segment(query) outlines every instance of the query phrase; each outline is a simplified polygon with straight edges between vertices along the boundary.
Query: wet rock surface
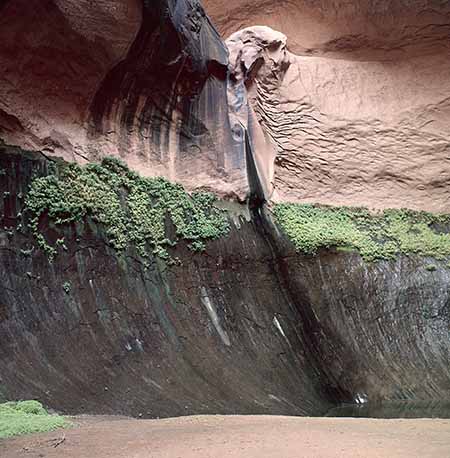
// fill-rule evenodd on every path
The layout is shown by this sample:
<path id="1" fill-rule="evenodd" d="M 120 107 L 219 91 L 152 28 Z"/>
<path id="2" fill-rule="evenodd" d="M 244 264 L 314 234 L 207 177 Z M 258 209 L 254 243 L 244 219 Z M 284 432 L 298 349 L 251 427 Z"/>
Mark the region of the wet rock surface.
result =
<path id="1" fill-rule="evenodd" d="M 314 257 L 299 256 L 261 210 L 250 211 L 237 205 L 230 210 L 231 235 L 208 244 L 206 253 L 194 254 L 180 243 L 175 252 L 181 264 L 170 266 L 154 258 L 148 271 L 133 248 L 120 255 L 107 245 L 101 228 L 89 220 L 60 229 L 41 221 L 47 237 L 55 240 L 64 234 L 67 251 L 61 250 L 51 265 L 26 228 L 26 214 L 21 214 L 22 202 L 33 174 L 46 174 L 48 159 L 3 146 L 0 155 L 1 228 L 0 235 L 0 393 L 3 398 L 38 398 L 51 407 L 70 413 L 121 413 L 152 418 L 197 413 L 262 413 L 300 415 L 324 414 L 332 405 L 361 400 L 448 399 L 450 394 L 450 318 L 449 295 L 450 271 L 443 262 L 410 258 L 366 265 L 357 254 L 325 251 Z M 432 262 L 435 270 L 425 268 Z"/>
<path id="2" fill-rule="evenodd" d="M 308 353 L 301 343 L 303 331 L 298 311 L 277 284 L 270 247 L 246 218 L 236 216 L 231 236 L 208 247 L 207 253 L 196 255 L 180 247 L 176 253 L 182 265 L 169 267 L 155 260 L 146 272 L 142 261 L 132 249 L 121 257 L 106 245 L 101 230 L 90 221 L 80 226 L 72 226 L 64 231 L 67 248 L 50 264 L 44 254 L 36 249 L 29 235 L 14 231 L 11 237 L 2 229 L 0 303 L 4 304 L 1 325 L 1 394 L 7 398 L 41 398 L 48 405 L 70 412 L 121 413 L 154 417 L 202 413 L 310 413 L 327 410 L 330 404 L 323 396 L 317 371 Z M 33 159 L 3 151 L 0 160 L 6 172 L 1 181 L 2 193 L 8 189 L 2 208 L 2 226 L 17 227 L 16 215 L 20 207 L 19 193 L 25 191 L 32 172 L 44 173 L 48 163 L 43 159 Z M 286 336 L 280 332 L 274 323 L 278 319 L 284 323 Z M 47 237 L 58 236 L 52 227 L 47 229 Z"/>

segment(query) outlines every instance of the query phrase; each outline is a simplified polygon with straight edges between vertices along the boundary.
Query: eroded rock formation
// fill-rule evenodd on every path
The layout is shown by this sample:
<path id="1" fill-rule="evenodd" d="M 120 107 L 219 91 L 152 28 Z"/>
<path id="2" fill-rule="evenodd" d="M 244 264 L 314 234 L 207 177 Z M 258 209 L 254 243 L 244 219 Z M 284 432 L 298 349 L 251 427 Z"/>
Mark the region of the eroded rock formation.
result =
<path id="1" fill-rule="evenodd" d="M 270 138 L 276 159 L 274 168 L 264 148 L 256 148 L 256 155 L 262 154 L 268 181 L 275 190 L 274 199 L 377 208 L 402 207 L 444 212 L 450 210 L 450 139 L 447 127 L 450 121 L 449 41 L 450 9 L 447 2 L 408 2 L 408 7 L 400 2 L 360 2 L 356 4 L 336 1 L 314 2 L 261 2 L 257 5 L 238 1 L 225 4 L 209 0 L 206 5 L 224 35 L 246 25 L 261 24 L 275 26 L 282 34 L 266 27 L 250 27 L 232 35 L 227 41 L 230 52 L 230 63 L 233 73 L 239 74 L 252 58 L 250 102 L 266 136 Z"/>
<path id="2" fill-rule="evenodd" d="M 263 107 L 259 106 L 258 96 L 264 91 L 271 93 L 278 91 L 279 86 L 290 63 L 289 56 L 286 50 L 286 37 L 266 27 L 255 27 L 232 35 L 226 42 L 229 52 L 229 67 L 228 98 L 230 122 L 236 137 L 241 139 L 243 147 L 250 155 L 249 162 L 253 161 L 255 167 L 256 181 L 261 185 L 260 193 L 269 201 L 274 191 L 273 180 L 276 152 L 270 137 L 255 112 L 259 112 Z M 260 90 L 259 85 L 265 85 L 264 90 Z"/>
<path id="3" fill-rule="evenodd" d="M 450 6 L 447 1 L 435 0 L 361 0 L 357 2 L 350 2 L 346 0 L 297 0 L 293 1 L 283 0 L 230 0 L 226 2 L 219 0 L 204 0 L 203 4 L 223 37 L 227 37 L 237 31 L 251 26 L 262 25 L 278 30 L 288 36 L 291 51 L 299 55 L 326 55 L 340 58 L 344 56 L 365 60 L 385 60 L 386 56 L 396 58 L 411 54 L 433 54 L 437 52 L 448 52 L 450 45 L 448 41 L 450 30 Z"/>
<path id="4" fill-rule="evenodd" d="M 250 3 L 206 1 L 222 31 L 237 31 L 227 42 L 229 54 L 197 0 L 177 0 L 93 2 L 5 0 L 0 6 L 0 225 L 0 398 L 37 398 L 64 412 L 121 413 L 151 417 L 206 413 L 322 414 L 331 406 L 344 401 L 416 399 L 439 400 L 450 398 L 450 281 L 448 260 L 434 261 L 413 256 L 367 264 L 357 253 L 322 250 L 315 256 L 299 255 L 272 220 L 262 201 L 267 198 L 377 207 L 401 206 L 449 212 L 449 118 L 448 2 L 415 1 L 411 2 L 349 2 L 251 2 L 252 20 L 276 27 L 281 33 L 263 26 L 238 31 L 249 18 Z M 193 188 L 209 188 L 224 196 L 242 199 L 253 192 L 249 207 L 225 202 L 231 227 L 229 235 L 209 243 L 205 253 L 194 254 L 181 242 L 172 251 L 180 262 L 169 264 L 130 245 L 119 255 L 108 242 L 107 230 L 88 215 L 58 225 L 46 217 L 44 208 L 37 224 L 46 237 L 64 244 L 52 264 L 34 239 L 23 203 L 33 176 L 48 173 L 51 155 L 84 162 L 108 155 L 118 155 L 143 174 L 164 175 Z M 240 21 L 224 16 L 225 11 L 240 11 Z"/>
<path id="5" fill-rule="evenodd" d="M 348 3 L 340 0 L 284 2 L 232 0 L 228 3 L 206 0 L 205 5 L 224 36 L 237 31 L 228 42 L 231 78 L 227 87 L 227 51 L 197 0 L 89 2 L 8 0 L 1 3 L 0 137 L 8 143 L 80 161 L 95 160 L 106 155 L 119 155 L 142 174 L 167 176 L 192 188 L 212 188 L 221 195 L 244 199 L 248 193 L 246 155 L 252 150 L 266 199 L 369 206 L 373 208 L 402 207 L 448 212 L 450 181 L 448 124 L 450 119 L 449 45 L 450 7 L 447 2 L 427 0 Z M 253 24 L 275 27 L 280 33 L 261 27 L 236 31 Z"/>
<path id="6" fill-rule="evenodd" d="M 118 155 L 143 174 L 162 175 L 181 182 L 192 188 L 211 188 L 223 195 L 245 198 L 247 191 L 245 156 L 230 134 L 226 93 L 227 67 L 226 49 L 197 0 L 144 2 L 140 0 L 107 2 L 49 0 L 41 1 L 10 0 L 2 3 L 0 14 L 0 63 L 3 69 L 0 79 L 0 137 L 8 143 L 78 161 L 91 161 L 107 155 Z"/>

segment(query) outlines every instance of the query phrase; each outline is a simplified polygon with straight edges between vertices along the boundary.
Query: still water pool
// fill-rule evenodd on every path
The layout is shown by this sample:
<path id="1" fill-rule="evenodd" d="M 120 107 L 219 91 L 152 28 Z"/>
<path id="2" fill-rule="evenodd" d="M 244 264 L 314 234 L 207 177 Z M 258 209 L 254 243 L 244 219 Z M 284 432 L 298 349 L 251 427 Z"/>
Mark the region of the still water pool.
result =
<path id="1" fill-rule="evenodd" d="M 397 418 L 441 418 L 450 419 L 450 401 L 429 402 L 421 401 L 394 401 L 396 402 L 373 403 L 369 402 L 362 404 L 347 404 L 332 409 L 325 415 L 328 417 L 347 417 L 376 418 L 390 419 Z"/>

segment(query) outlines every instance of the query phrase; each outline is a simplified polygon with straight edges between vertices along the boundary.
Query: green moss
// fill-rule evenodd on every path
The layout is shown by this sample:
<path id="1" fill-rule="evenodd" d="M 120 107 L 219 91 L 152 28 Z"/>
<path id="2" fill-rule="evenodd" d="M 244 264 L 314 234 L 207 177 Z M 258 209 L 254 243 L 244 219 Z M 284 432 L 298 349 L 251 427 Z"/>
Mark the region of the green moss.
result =
<path id="1" fill-rule="evenodd" d="M 168 259 L 167 247 L 176 245 L 178 240 L 185 239 L 193 250 L 204 250 L 206 240 L 216 239 L 227 234 L 229 229 L 227 218 L 223 211 L 214 206 L 215 196 L 209 193 L 194 193 L 190 196 L 181 185 L 172 183 L 163 178 L 144 178 L 129 170 L 123 162 L 114 158 L 105 158 L 101 164 L 89 164 L 83 167 L 76 164 L 60 164 L 47 176 L 34 178 L 25 201 L 26 208 L 31 216 L 30 225 L 40 247 L 52 258 L 56 254 L 58 245 L 65 247 L 63 238 L 52 246 L 40 230 L 40 223 L 44 214 L 57 226 L 81 220 L 87 215 L 104 227 L 110 245 L 117 250 L 123 250 L 130 245 L 134 245 L 142 256 L 148 256 L 150 248 L 154 255 Z M 169 231 L 172 225 L 175 231 Z"/>
<path id="2" fill-rule="evenodd" d="M 284 203 L 275 205 L 274 210 L 275 219 L 294 244 L 298 251 L 309 254 L 315 254 L 319 248 L 352 249 L 358 251 L 366 261 L 370 261 L 395 258 L 398 254 L 414 254 L 442 259 L 450 257 L 450 234 L 444 230 L 450 226 L 450 215 L 439 215 L 402 209 L 398 210 L 390 209 L 380 213 L 372 214 L 365 208 L 329 207 L 307 204 L 296 204 Z"/>
<path id="3" fill-rule="evenodd" d="M 42 404 L 37 401 L 22 401 L 18 402 L 7 402 L 0 405 L 0 439 L 20 435 L 38 432 L 43 432 L 52 431 L 56 429 L 70 426 L 70 423 L 66 421 L 63 417 L 56 415 L 51 415 L 43 408 Z"/>
<path id="4" fill-rule="evenodd" d="M 27 414 L 44 415 L 47 413 L 41 403 L 35 400 L 29 400 L 25 401 L 20 401 L 14 404 L 14 406 L 16 410 Z"/>

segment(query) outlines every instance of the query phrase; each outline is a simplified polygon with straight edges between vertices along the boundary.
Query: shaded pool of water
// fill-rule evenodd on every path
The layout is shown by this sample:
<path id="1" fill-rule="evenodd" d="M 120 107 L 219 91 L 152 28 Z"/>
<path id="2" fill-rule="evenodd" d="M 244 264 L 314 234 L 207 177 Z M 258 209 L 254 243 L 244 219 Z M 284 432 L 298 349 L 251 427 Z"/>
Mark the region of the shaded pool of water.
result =
<path id="1" fill-rule="evenodd" d="M 450 419 L 450 401 L 427 402 L 425 401 L 394 401 L 392 402 L 379 403 L 347 404 L 332 409 L 325 415 L 329 417 L 351 417 L 374 418 L 382 418 L 386 419 L 397 418 L 441 418 Z"/>

